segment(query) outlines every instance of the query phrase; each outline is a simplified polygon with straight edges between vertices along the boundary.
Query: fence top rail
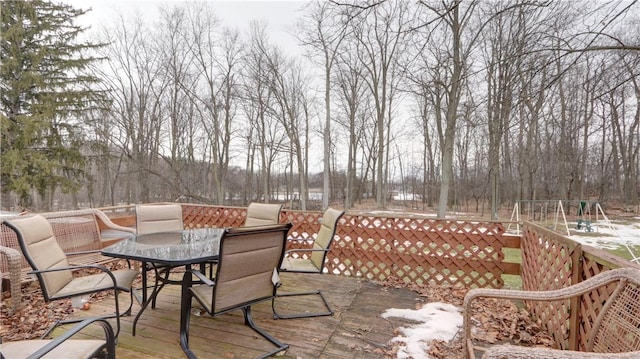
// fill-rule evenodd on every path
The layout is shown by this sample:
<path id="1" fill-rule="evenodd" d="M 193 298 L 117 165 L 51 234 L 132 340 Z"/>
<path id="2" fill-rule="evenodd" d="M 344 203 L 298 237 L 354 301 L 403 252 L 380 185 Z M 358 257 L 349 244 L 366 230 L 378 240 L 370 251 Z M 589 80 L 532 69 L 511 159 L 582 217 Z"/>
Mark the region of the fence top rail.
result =
<path id="1" fill-rule="evenodd" d="M 571 250 L 581 246 L 580 243 L 565 236 L 554 231 L 541 226 L 532 222 L 524 221 L 525 227 L 533 228 L 535 232 L 547 237 L 551 238 L 555 241 L 561 244 Z"/>
<path id="2" fill-rule="evenodd" d="M 587 245 L 582 245 L 583 256 L 587 259 L 603 266 L 611 269 L 629 267 L 633 268 L 640 269 L 640 264 L 637 264 L 623 258 L 619 257 L 604 250 L 600 249 Z"/>

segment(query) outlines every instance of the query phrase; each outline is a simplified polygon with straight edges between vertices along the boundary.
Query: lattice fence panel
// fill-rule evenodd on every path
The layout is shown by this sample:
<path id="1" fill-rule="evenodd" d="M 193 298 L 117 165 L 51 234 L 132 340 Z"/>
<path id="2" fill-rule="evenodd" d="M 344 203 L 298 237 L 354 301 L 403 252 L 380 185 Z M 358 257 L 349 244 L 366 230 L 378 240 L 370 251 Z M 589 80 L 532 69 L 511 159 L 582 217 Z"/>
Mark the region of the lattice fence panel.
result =
<path id="1" fill-rule="evenodd" d="M 192 228 L 219 227 L 218 228 L 234 227 L 241 226 L 244 222 L 246 218 L 246 207 L 228 207 L 197 205 L 189 205 L 183 204 L 183 220 L 185 224 L 185 227 Z"/>
<path id="2" fill-rule="evenodd" d="M 540 227 L 525 226 L 522 241 L 522 278 L 524 290 L 548 290 L 557 289 L 571 285 L 573 265 L 571 255 L 576 246 L 571 246 L 557 234 Z M 538 318 L 539 322 L 553 337 L 559 347 L 565 349 L 569 348 L 569 330 L 570 304 L 569 300 L 549 303 L 527 302 L 527 307 L 532 314 Z"/>
<path id="3" fill-rule="evenodd" d="M 233 207 L 194 205 L 183 204 L 183 219 L 186 227 L 191 228 L 216 227 L 221 228 L 242 226 L 246 219 L 246 207 Z M 320 225 L 319 219 L 322 217 L 322 213 L 282 210 L 280 217 L 280 223 L 290 222 L 294 224 L 289 233 L 289 238 L 302 239 L 311 239 L 313 235 L 319 231 Z"/>
<path id="4" fill-rule="evenodd" d="M 346 214 L 340 221 L 326 267 L 327 271 L 334 274 L 362 277 L 375 280 L 383 280 L 390 277 L 398 277 L 408 282 L 500 288 L 504 285 L 501 276 L 504 272 L 502 249 L 505 245 L 504 228 L 501 223 L 428 219 L 424 218 L 388 217 Z M 188 228 L 241 226 L 246 216 L 246 208 L 188 205 L 183 205 L 184 220 Z M 283 210 L 281 214 L 281 222 L 292 222 L 293 226 L 289 234 L 290 238 L 299 240 L 289 242 L 287 249 L 308 248 L 320 227 L 321 212 L 310 212 Z"/>
<path id="5" fill-rule="evenodd" d="M 502 264 L 504 257 L 502 252 L 504 228 L 499 223 L 439 220 L 419 218 L 364 216 L 360 215 L 345 215 L 337 231 L 338 237 L 329 257 L 328 270 L 333 273 L 363 277 L 376 280 L 383 280 L 389 277 L 397 277 L 409 282 L 488 287 L 500 287 L 504 284 L 500 276 L 504 271 Z"/>

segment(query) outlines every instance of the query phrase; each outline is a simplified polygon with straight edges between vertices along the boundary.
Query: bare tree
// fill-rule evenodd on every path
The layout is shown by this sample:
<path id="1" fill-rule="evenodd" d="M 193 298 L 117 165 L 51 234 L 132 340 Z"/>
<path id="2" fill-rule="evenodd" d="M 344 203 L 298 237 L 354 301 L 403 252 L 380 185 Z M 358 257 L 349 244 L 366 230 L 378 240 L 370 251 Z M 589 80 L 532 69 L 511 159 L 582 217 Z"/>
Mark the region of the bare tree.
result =
<path id="1" fill-rule="evenodd" d="M 238 31 L 229 29 L 222 29 L 211 8 L 198 4 L 191 4 L 189 10 L 190 25 L 188 35 L 185 41 L 190 44 L 190 49 L 194 57 L 194 67 L 201 79 L 202 88 L 192 94 L 193 98 L 199 102 L 205 113 L 202 117 L 202 125 L 207 135 L 211 164 L 210 168 L 213 185 L 213 199 L 215 203 L 221 204 L 225 203 L 226 185 L 230 162 L 231 142 L 239 99 L 239 89 L 240 67 L 243 55 L 242 45 Z"/>
<path id="2" fill-rule="evenodd" d="M 324 92 L 325 118 L 323 132 L 323 200 L 322 207 L 327 208 L 329 204 L 329 193 L 331 173 L 330 155 L 331 145 L 331 124 L 332 120 L 331 109 L 331 73 L 342 43 L 346 37 L 346 33 L 348 29 L 347 23 L 343 19 L 342 8 L 329 2 L 317 1 L 308 6 L 309 13 L 301 19 L 297 28 L 297 38 L 309 51 L 313 58 L 317 55 L 324 70 Z"/>
<path id="3" fill-rule="evenodd" d="M 104 66 L 97 69 L 104 81 L 105 90 L 109 91 L 111 96 L 111 110 L 114 119 L 112 130 L 117 136 L 119 149 L 128 159 L 124 168 L 127 178 L 120 178 L 119 185 L 124 187 L 123 199 L 129 202 L 150 201 L 150 170 L 156 168 L 157 160 L 152 154 L 158 153 L 160 136 L 162 104 L 160 95 L 164 90 L 164 85 L 160 80 L 162 72 L 157 51 L 153 50 L 147 39 L 150 35 L 146 26 L 140 18 L 130 18 L 120 17 L 119 22 L 109 28 L 105 28 L 102 34 L 104 39 L 109 39 L 112 43 L 100 54 L 110 59 Z"/>
<path id="4" fill-rule="evenodd" d="M 404 2 L 387 2 L 371 8 L 352 21 L 352 34 L 360 43 L 360 60 L 363 65 L 365 82 L 373 98 L 376 115 L 377 158 L 375 187 L 376 197 L 376 206 L 384 209 L 386 198 L 385 192 L 387 168 L 388 164 L 385 160 L 388 155 L 390 139 L 388 133 L 390 126 L 391 119 L 389 115 L 393 98 L 393 81 L 398 79 L 394 74 L 397 58 L 401 53 L 405 45 L 406 27 L 408 27 L 410 14 L 408 3 Z"/>
<path id="5" fill-rule="evenodd" d="M 347 159 L 347 173 L 344 205 L 346 209 L 353 207 L 355 198 L 359 198 L 358 192 L 362 193 L 362 189 L 358 190 L 356 186 L 358 153 L 364 130 L 364 125 L 366 122 L 362 120 L 369 106 L 368 102 L 368 98 L 365 94 L 365 88 L 363 76 L 364 70 L 362 63 L 357 56 L 359 49 L 358 42 L 354 42 L 352 46 L 345 46 L 341 53 L 337 68 L 334 75 L 336 88 L 342 115 L 342 119 L 337 121 L 346 130 L 348 158 Z"/>
<path id="6" fill-rule="evenodd" d="M 309 139 L 308 106 L 307 94 L 308 90 L 308 77 L 303 74 L 305 70 L 299 61 L 284 59 L 279 51 L 272 51 L 271 55 L 267 53 L 263 54 L 268 61 L 272 82 L 272 91 L 277 108 L 272 110 L 274 115 L 280 122 L 289 140 L 291 148 L 291 154 L 294 158 L 299 192 L 300 207 L 303 211 L 307 209 L 308 191 L 307 181 L 308 177 L 308 147 Z M 292 171 L 294 166 L 292 162 Z"/>
<path id="7" fill-rule="evenodd" d="M 276 159 L 286 147 L 286 135 L 281 125 L 271 110 L 274 106 L 273 81 L 273 74 L 270 70 L 269 58 L 273 56 L 271 52 L 274 48 L 269 44 L 266 30 L 266 24 L 254 22 L 251 27 L 251 35 L 245 64 L 244 89 L 244 97 L 248 102 L 245 110 L 250 126 L 254 128 L 248 132 L 253 136 L 247 141 L 250 148 L 254 146 L 258 156 L 260 168 L 259 180 L 262 187 L 258 189 L 258 199 L 263 197 L 266 202 L 271 201 L 272 185 L 270 179 L 272 172 L 272 167 Z M 250 163 L 255 165 L 255 161 L 251 159 Z M 249 154 L 254 152 L 250 149 Z"/>

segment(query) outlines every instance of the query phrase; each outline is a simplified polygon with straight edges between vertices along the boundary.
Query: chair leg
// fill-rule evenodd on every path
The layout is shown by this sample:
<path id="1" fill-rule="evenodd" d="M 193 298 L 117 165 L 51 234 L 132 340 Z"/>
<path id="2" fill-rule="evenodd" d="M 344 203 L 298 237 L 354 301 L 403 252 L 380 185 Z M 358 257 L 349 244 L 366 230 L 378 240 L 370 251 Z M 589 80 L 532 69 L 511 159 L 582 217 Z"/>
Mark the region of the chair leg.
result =
<path id="1" fill-rule="evenodd" d="M 325 316 L 330 316 L 334 314 L 334 313 L 321 291 L 317 290 L 315 291 L 303 292 L 287 293 L 277 294 L 272 300 L 272 307 L 274 315 L 274 319 L 286 319 L 303 318 Z M 321 299 L 327 311 L 320 312 L 310 313 L 286 314 L 282 314 L 277 311 L 275 303 L 276 298 L 284 297 L 301 296 L 305 296 L 308 295 L 318 295 Z"/>
<path id="2" fill-rule="evenodd" d="M 189 289 L 191 286 L 191 277 L 187 278 L 186 275 L 190 275 L 190 271 L 187 271 L 183 280 L 181 297 L 180 316 L 180 327 L 179 331 L 180 335 L 180 344 L 183 351 L 189 359 L 195 359 L 198 357 L 191 350 L 189 347 L 189 330 L 191 309 L 192 297 Z"/>
<path id="3" fill-rule="evenodd" d="M 242 308 L 244 315 L 245 325 L 249 326 L 253 330 L 267 340 L 273 344 L 277 348 L 259 357 L 258 359 L 262 359 L 267 358 L 289 348 L 289 345 L 281 342 L 274 337 L 269 334 L 255 324 L 251 315 L 251 307 L 247 306 Z"/>

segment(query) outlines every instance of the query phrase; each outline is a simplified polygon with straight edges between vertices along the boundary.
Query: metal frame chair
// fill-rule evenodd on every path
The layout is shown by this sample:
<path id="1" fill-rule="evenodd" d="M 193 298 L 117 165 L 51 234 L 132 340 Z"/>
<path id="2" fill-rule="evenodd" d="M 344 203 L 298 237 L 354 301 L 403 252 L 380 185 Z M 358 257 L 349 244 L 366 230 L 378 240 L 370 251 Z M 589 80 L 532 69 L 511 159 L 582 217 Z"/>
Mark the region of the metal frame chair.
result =
<path id="1" fill-rule="evenodd" d="M 4 359 L 19 358 L 35 359 L 44 357 L 51 358 L 57 358 L 80 359 L 102 357 L 100 358 L 112 359 L 116 358 L 115 350 L 116 344 L 116 339 L 112 328 L 108 321 L 103 318 L 90 318 L 82 321 L 63 333 L 63 334 L 53 339 L 25 340 L 8 342 L 0 344 L 0 358 Z M 105 340 L 93 339 L 70 339 L 75 335 L 91 324 L 96 324 L 101 326 L 104 332 Z"/>
<path id="2" fill-rule="evenodd" d="M 100 264 L 104 265 L 117 259 L 102 256 L 100 250 L 106 244 L 135 234 L 135 229 L 117 225 L 103 212 L 97 209 L 75 210 L 39 213 L 49 221 L 58 242 L 63 250 L 67 254 L 70 265 Z M 35 280 L 28 274 L 32 269 L 22 256 L 17 238 L 14 231 L 0 223 L 0 276 L 4 279 L 9 279 L 11 286 L 12 310 L 17 310 L 21 302 L 21 284 Z M 1 220 L 8 220 L 20 216 L 19 215 L 2 216 Z"/>
<path id="3" fill-rule="evenodd" d="M 324 213 L 321 222 L 321 227 L 314 241 L 312 248 L 306 249 L 294 249 L 286 251 L 281 271 L 285 272 L 300 273 L 323 274 L 326 257 L 334 238 L 338 222 L 344 214 L 344 211 L 328 208 Z M 286 319 L 301 318 L 333 315 L 334 313 L 320 289 L 315 291 L 287 293 L 277 293 L 277 298 L 284 297 L 314 295 L 318 295 L 326 307 L 326 311 L 313 313 L 287 314 L 279 313 L 276 308 L 275 301 L 275 297 L 272 303 L 274 318 L 279 319 Z M 294 253 L 298 253 L 298 257 L 291 256 Z M 300 254 L 308 254 L 305 256 Z"/>
<path id="4" fill-rule="evenodd" d="M 195 270 L 185 273 L 183 281 L 180 330 L 181 346 L 188 358 L 196 358 L 195 354 L 189 347 L 189 329 L 192 299 L 195 298 L 210 315 L 217 316 L 235 310 L 242 309 L 244 316 L 244 323 L 276 347 L 258 358 L 266 358 L 288 348 L 289 347 L 255 325 L 251 315 L 251 305 L 273 299 L 276 294 L 276 289 L 279 284 L 278 270 L 283 258 L 288 232 L 292 225 L 288 223 L 268 226 L 229 228 L 223 233 L 220 244 L 219 259 L 214 280 Z M 191 286 L 193 274 L 204 284 Z"/>
<path id="5" fill-rule="evenodd" d="M 280 213 L 283 206 L 280 204 L 252 203 L 251 202 L 247 208 L 247 212 L 244 227 L 253 226 L 258 226 L 275 224 L 279 223 L 280 219 Z"/>
<path id="6" fill-rule="evenodd" d="M 133 281 L 138 274 L 137 270 L 125 269 L 111 271 L 102 265 L 69 265 L 67 257 L 58 243 L 48 220 L 40 215 L 24 215 L 3 222 L 16 233 L 21 250 L 29 264 L 34 269 L 31 273 L 35 274 L 38 279 L 43 296 L 46 302 L 111 290 L 114 290 L 115 314 L 108 317 L 115 317 L 117 323 L 116 338 L 120 330 L 120 316 L 130 314 L 133 303 L 132 285 Z M 128 308 L 124 313 L 120 314 L 118 293 L 122 291 L 131 293 L 131 300 Z M 101 271 L 101 273 L 75 277 L 72 272 L 80 269 L 93 269 Z M 58 325 L 78 322 L 83 319 L 72 319 L 57 322 L 46 332 L 45 336 Z"/>
<path id="7" fill-rule="evenodd" d="M 166 204 L 139 204 L 135 206 L 136 212 L 136 230 L 137 234 L 151 234 L 160 232 L 179 231 L 183 230 L 184 226 L 182 212 L 182 205 L 168 203 Z M 152 263 L 142 262 L 141 266 L 142 272 L 142 297 L 141 302 L 146 304 L 148 287 L 147 280 L 147 271 L 153 270 L 155 274 L 155 282 L 154 287 L 158 293 L 169 280 L 169 277 L 172 267 Z M 153 310 L 156 306 L 156 296 L 155 295 L 150 303 Z"/>

